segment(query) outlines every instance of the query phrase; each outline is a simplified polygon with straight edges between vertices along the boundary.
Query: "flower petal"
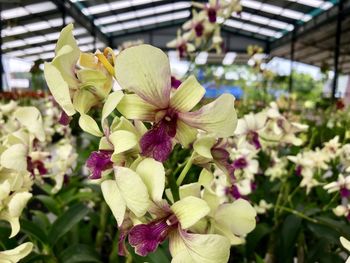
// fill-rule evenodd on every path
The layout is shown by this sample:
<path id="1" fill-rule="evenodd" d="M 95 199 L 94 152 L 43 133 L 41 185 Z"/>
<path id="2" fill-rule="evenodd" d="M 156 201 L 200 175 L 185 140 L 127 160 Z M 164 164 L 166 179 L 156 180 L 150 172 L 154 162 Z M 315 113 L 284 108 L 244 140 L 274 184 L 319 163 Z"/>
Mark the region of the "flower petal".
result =
<path id="1" fill-rule="evenodd" d="M 126 94 L 122 99 L 117 106 L 118 111 L 124 116 L 128 119 L 138 120 L 149 121 L 154 121 L 155 117 L 156 107 L 148 103 L 135 94 Z"/>
<path id="2" fill-rule="evenodd" d="M 116 107 L 122 98 L 123 96 L 123 92 L 121 91 L 115 91 L 108 95 L 105 103 L 104 104 L 102 112 L 102 125 L 104 121 L 116 108 Z"/>
<path id="3" fill-rule="evenodd" d="M 218 98 L 214 101 L 204 106 L 199 110 L 194 112 L 184 113 L 179 113 L 179 118 L 186 123 L 192 127 L 198 128 L 213 134 L 218 137 L 226 137 L 233 136 L 236 127 L 237 121 L 237 117 L 236 112 L 234 108 L 234 103 L 235 99 L 232 95 L 228 94 L 223 94 Z"/>
<path id="4" fill-rule="evenodd" d="M 180 120 L 177 120 L 176 134 L 175 138 L 185 147 L 189 147 L 189 146 L 196 138 L 198 132 L 196 128 L 193 128 L 188 125 L 184 122 Z"/>
<path id="5" fill-rule="evenodd" d="M 81 114 L 86 114 L 94 105 L 98 104 L 99 101 L 97 97 L 87 89 L 79 89 L 81 90 L 77 90 L 74 94 L 73 101 L 74 108 Z"/>
<path id="6" fill-rule="evenodd" d="M 24 208 L 29 200 L 32 196 L 32 194 L 28 192 L 22 192 L 18 193 L 15 193 L 14 195 L 11 199 L 8 204 L 8 208 L 9 214 L 11 217 L 20 217 Z"/>
<path id="7" fill-rule="evenodd" d="M 136 172 L 141 178 L 145 184 L 148 190 L 148 192 L 153 201 L 161 201 L 165 185 L 165 171 L 163 166 L 162 163 L 150 158 L 146 158 L 138 164 L 137 169 L 136 167 Z"/>
<path id="8" fill-rule="evenodd" d="M 244 235 L 250 232 L 255 228 L 256 223 L 255 216 L 256 218 L 256 213 L 255 209 L 251 206 L 249 202 L 243 199 L 239 199 L 229 204 L 222 204 L 217 210 L 215 215 L 215 219 L 218 225 L 222 225 L 228 227 L 234 234 L 239 235 Z"/>
<path id="9" fill-rule="evenodd" d="M 25 146 L 21 144 L 16 144 L 11 146 L 2 153 L 0 158 L 0 162 L 1 166 L 2 166 L 9 169 L 13 169 L 19 171 L 26 171 L 27 169 L 27 150 Z"/>
<path id="10" fill-rule="evenodd" d="M 45 135 L 42 118 L 40 111 L 37 108 L 33 107 L 20 107 L 14 112 L 14 116 L 21 124 L 27 128 L 29 132 L 35 135 L 40 141 L 44 141 L 45 139 Z"/>
<path id="11" fill-rule="evenodd" d="M 32 251 L 33 247 L 33 243 L 29 242 L 27 242 L 20 245 L 13 249 L 0 252 L 0 262 L 2 262 L 6 263 L 6 262 L 10 263 L 14 262 L 18 262 L 25 257 Z"/>
<path id="12" fill-rule="evenodd" d="M 44 66 L 44 73 L 47 84 L 53 96 L 56 101 L 62 108 L 66 113 L 69 116 L 71 116 L 76 112 L 72 103 L 68 84 L 66 83 L 58 69 L 54 66 L 49 63 L 45 63 Z"/>
<path id="13" fill-rule="evenodd" d="M 203 97 L 205 93 L 205 90 L 199 83 L 193 75 L 192 75 L 184 81 L 177 89 L 173 95 L 170 100 L 170 106 L 177 111 L 183 112 L 187 112 L 191 110 L 196 106 Z"/>
<path id="14" fill-rule="evenodd" d="M 82 114 L 79 119 L 79 124 L 82 129 L 87 132 L 93 135 L 98 137 L 102 137 L 103 135 L 103 134 L 98 126 L 96 122 L 93 118 L 88 115 L 84 114 Z"/>
<path id="15" fill-rule="evenodd" d="M 124 219 L 126 209 L 126 205 L 125 201 L 122 196 L 120 191 L 115 180 L 107 180 L 102 182 L 101 187 L 102 193 L 105 200 L 107 204 L 110 208 L 116 220 L 117 220 L 118 226 L 122 226 L 121 225 Z"/>
<path id="16" fill-rule="evenodd" d="M 123 130 L 119 130 L 114 132 L 109 136 L 109 139 L 114 146 L 114 150 L 112 158 L 113 160 L 113 156 L 129 150 L 136 146 L 138 144 L 138 140 L 135 134 L 131 132 Z"/>
<path id="17" fill-rule="evenodd" d="M 343 247 L 350 252 L 350 241 L 341 236 L 340 239 L 340 241 Z"/>
<path id="18" fill-rule="evenodd" d="M 179 232 L 173 231 L 170 236 L 169 249 L 171 254 L 173 258 L 171 263 L 227 263 L 229 258 L 230 250 L 230 243 L 228 239 L 220 235 L 212 234 L 197 234 L 187 233 L 180 230 Z"/>
<path id="19" fill-rule="evenodd" d="M 127 206 L 137 217 L 141 217 L 146 213 L 148 208 L 150 204 L 147 188 L 141 179 L 139 175 L 130 169 L 122 167 L 118 167 L 116 172 L 116 176 L 115 176 L 118 187 L 125 201 Z"/>
<path id="20" fill-rule="evenodd" d="M 166 108 L 169 103 L 171 85 L 170 82 L 171 78 L 169 61 L 165 53 L 161 50 L 150 45 L 140 45 L 123 50 L 116 58 L 115 71 L 116 79 L 122 88 L 133 92 L 140 96 L 144 100 L 160 109 Z"/>
<path id="21" fill-rule="evenodd" d="M 195 152 L 204 157 L 209 159 L 213 159 L 213 157 L 211 153 L 211 149 L 214 145 L 216 143 L 216 139 L 214 137 L 208 136 L 198 138 L 194 143 L 193 146 Z"/>
<path id="22" fill-rule="evenodd" d="M 199 198 L 191 196 L 188 196 L 176 202 L 171 206 L 171 210 L 173 211 L 180 223 L 182 228 L 186 229 L 192 226 L 205 216 L 210 212 L 210 208 L 209 207 L 205 201 Z"/>

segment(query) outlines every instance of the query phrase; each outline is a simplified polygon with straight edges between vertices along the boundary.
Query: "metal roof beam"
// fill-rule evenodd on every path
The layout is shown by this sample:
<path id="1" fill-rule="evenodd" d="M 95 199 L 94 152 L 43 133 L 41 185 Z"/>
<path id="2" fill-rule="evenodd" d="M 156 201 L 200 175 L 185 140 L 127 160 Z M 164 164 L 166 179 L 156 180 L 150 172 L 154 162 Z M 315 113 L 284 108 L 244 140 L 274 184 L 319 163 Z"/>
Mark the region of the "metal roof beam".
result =
<path id="1" fill-rule="evenodd" d="M 74 4 L 64 0 L 50 0 L 55 4 L 62 10 L 63 10 L 70 16 L 79 24 L 83 27 L 93 36 L 95 36 L 107 45 L 108 45 L 109 41 L 109 40 L 108 36 L 103 33 L 93 22 L 93 20 L 84 15 L 80 9 Z"/>

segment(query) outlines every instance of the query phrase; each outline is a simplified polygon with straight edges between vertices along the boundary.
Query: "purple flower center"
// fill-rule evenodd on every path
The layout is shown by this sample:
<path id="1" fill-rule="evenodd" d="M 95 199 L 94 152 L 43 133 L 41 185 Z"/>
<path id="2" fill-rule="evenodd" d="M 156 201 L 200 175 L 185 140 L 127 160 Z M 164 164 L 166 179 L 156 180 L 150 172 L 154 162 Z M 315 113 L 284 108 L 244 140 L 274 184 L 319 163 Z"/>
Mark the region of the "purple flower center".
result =
<path id="1" fill-rule="evenodd" d="M 258 133 L 254 131 L 250 131 L 247 135 L 247 138 L 248 142 L 255 146 L 256 149 L 261 149 L 261 144 L 260 142 Z"/>
<path id="2" fill-rule="evenodd" d="M 302 172 L 302 166 L 300 165 L 299 164 L 296 168 L 295 174 L 297 174 L 295 175 L 300 177 Z"/>
<path id="3" fill-rule="evenodd" d="M 195 32 L 197 37 L 201 37 L 202 36 L 204 31 L 204 27 L 202 23 L 197 23 L 194 28 Z"/>
<path id="4" fill-rule="evenodd" d="M 184 58 L 185 55 L 187 51 L 187 48 L 186 43 L 182 43 L 179 47 L 178 45 L 178 50 L 180 58 Z"/>
<path id="5" fill-rule="evenodd" d="M 140 141 L 141 150 L 142 150 L 141 154 L 145 156 L 152 157 L 157 161 L 164 162 L 169 156 L 171 152 L 172 148 L 172 138 L 174 138 L 176 134 L 177 113 L 168 112 L 164 117 L 147 132 L 143 136 Z"/>
<path id="6" fill-rule="evenodd" d="M 40 175 L 44 175 L 48 172 L 43 162 L 39 160 L 32 161 L 32 159 L 31 157 L 27 157 L 27 170 L 30 172 L 33 177 L 35 177 L 35 170 L 39 170 L 38 171 Z"/>
<path id="7" fill-rule="evenodd" d="M 98 150 L 100 151 L 96 151 L 92 152 L 86 162 L 86 164 L 92 174 L 89 179 L 97 179 L 101 178 L 101 173 L 106 170 L 112 168 L 113 163 L 110 159 L 112 155 L 112 151 L 108 150 Z"/>
<path id="8" fill-rule="evenodd" d="M 350 197 L 350 190 L 344 187 L 341 187 L 340 189 L 340 193 L 341 197 L 347 198 Z"/>
<path id="9" fill-rule="evenodd" d="M 238 199 L 242 197 L 242 196 L 239 191 L 237 186 L 233 185 L 230 187 L 226 188 L 226 194 L 227 194 L 231 195 L 234 199 Z"/>
<path id="10" fill-rule="evenodd" d="M 215 8 L 210 8 L 207 10 L 208 18 L 210 23 L 215 23 L 217 18 L 217 12 Z"/>
<path id="11" fill-rule="evenodd" d="M 182 82 L 174 77 L 172 75 L 171 77 L 171 87 L 175 89 L 176 89 L 180 86 Z"/>
<path id="12" fill-rule="evenodd" d="M 178 222 L 174 215 L 169 215 L 171 216 L 146 224 L 140 224 L 135 226 L 131 229 L 129 233 L 128 238 L 130 245 L 134 247 L 137 255 L 145 256 L 152 252 L 153 252 L 157 249 L 158 245 L 162 243 L 167 237 L 171 230 L 176 229 Z"/>
<path id="13" fill-rule="evenodd" d="M 62 111 L 59 121 L 59 123 L 65 126 L 69 125 L 69 124 L 71 120 L 71 118 L 64 112 L 66 111 Z"/>
<path id="14" fill-rule="evenodd" d="M 236 159 L 233 164 L 233 167 L 236 169 L 242 169 L 246 168 L 248 164 L 246 159 L 243 157 L 239 157 L 241 158 Z"/>

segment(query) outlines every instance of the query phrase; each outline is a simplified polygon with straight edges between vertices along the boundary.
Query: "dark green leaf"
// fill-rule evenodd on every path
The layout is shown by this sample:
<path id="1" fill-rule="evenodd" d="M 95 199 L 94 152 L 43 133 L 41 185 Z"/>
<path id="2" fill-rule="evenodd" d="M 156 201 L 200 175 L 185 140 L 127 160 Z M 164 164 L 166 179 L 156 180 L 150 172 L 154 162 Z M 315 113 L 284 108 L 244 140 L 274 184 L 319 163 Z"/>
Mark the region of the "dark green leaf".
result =
<path id="1" fill-rule="evenodd" d="M 98 254 L 93 247 L 87 245 L 81 244 L 77 244 L 69 247 L 63 251 L 62 252 L 59 256 L 60 262 L 69 263 L 82 262 L 86 263 L 91 262 L 101 262 Z"/>

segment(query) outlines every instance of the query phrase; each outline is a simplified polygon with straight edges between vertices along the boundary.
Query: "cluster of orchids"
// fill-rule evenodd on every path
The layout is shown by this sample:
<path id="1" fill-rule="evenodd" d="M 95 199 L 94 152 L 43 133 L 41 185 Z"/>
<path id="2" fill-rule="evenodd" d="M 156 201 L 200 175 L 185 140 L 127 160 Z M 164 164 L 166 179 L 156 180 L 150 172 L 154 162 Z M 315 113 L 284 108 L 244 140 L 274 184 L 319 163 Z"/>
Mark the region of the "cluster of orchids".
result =
<path id="1" fill-rule="evenodd" d="M 11 227 L 11 231 L 10 238 L 16 236 L 20 230 L 20 223 L 19 219 L 23 210 L 33 195 L 32 190 L 34 183 L 40 187 L 46 179 L 55 182 L 51 189 L 53 194 L 60 190 L 63 184 L 65 177 L 70 174 L 75 163 L 77 156 L 69 135 L 70 129 L 54 131 L 53 120 L 58 117 L 49 101 L 43 119 L 41 113 L 36 107 L 28 106 L 20 106 L 14 101 L 10 101 L 9 103 L 0 105 L 1 144 L 0 163 L 0 219 L 8 222 Z M 0 252 L 0 262 L 17 262 L 31 252 L 33 245 L 30 241 L 13 249 Z M 52 136 L 57 133 L 61 135 L 59 141 L 54 141 Z"/>
<path id="2" fill-rule="evenodd" d="M 227 182 L 234 180 L 237 163 L 233 159 L 230 137 L 234 135 L 237 124 L 237 118 L 234 106 L 235 98 L 231 95 L 225 94 L 203 107 L 198 106 L 206 91 L 192 75 L 178 85 L 172 85 L 169 61 L 165 53 L 155 47 L 143 44 L 125 49 L 115 56 L 111 48 L 106 48 L 104 52 L 84 53 L 80 51 L 72 33 L 73 27 L 71 23 L 63 29 L 57 43 L 55 59 L 45 65 L 45 77 L 51 92 L 63 111 L 63 115 L 69 121 L 75 113 L 79 114 L 79 124 L 82 130 L 100 139 L 99 148 L 92 152 L 86 163 L 91 172 L 90 180 L 100 184 L 103 196 L 116 220 L 119 230 L 119 254 L 124 255 L 129 253 L 124 242 L 128 242 L 134 249 L 136 254 L 143 256 L 155 251 L 164 240 L 169 240 L 169 249 L 174 262 L 227 262 L 230 254 L 230 246 L 245 243 L 245 236 L 255 228 L 256 211 L 248 201 L 241 198 L 225 200 L 216 192 L 214 171 L 220 170 L 225 176 Z M 172 169 L 166 169 L 166 162 L 170 158 L 174 147 L 180 147 L 193 153 L 182 165 L 177 165 L 181 172 L 178 176 Z M 186 176 L 193 163 L 202 169 L 192 182 Z M 100 124 L 96 121 L 92 114 L 97 111 L 100 115 Z M 114 90 L 117 85 L 122 90 Z"/>
<path id="3" fill-rule="evenodd" d="M 242 9 L 239 0 L 211 0 L 206 4 L 193 2 L 192 18 L 183 24 L 181 29 L 178 30 L 176 39 L 170 41 L 166 46 L 170 48 L 176 48 L 180 58 L 193 55 L 197 50 L 204 51 L 216 50 L 217 53 L 222 53 L 222 48 L 223 40 L 221 36 L 221 26 L 224 24 L 225 20 L 231 16 L 233 12 L 239 13 Z"/>

